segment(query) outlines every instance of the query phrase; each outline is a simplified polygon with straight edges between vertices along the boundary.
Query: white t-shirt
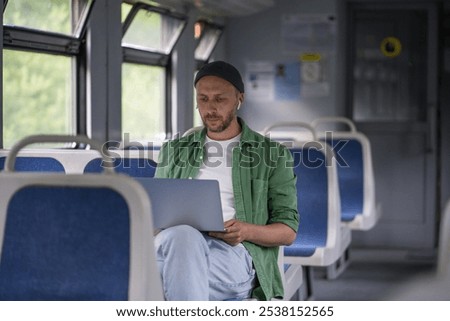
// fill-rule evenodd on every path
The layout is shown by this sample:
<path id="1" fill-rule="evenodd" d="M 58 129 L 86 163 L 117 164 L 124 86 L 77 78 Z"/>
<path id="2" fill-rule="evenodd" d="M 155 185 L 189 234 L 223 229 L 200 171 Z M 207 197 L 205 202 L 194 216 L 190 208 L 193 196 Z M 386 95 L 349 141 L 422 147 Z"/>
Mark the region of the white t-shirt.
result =
<path id="1" fill-rule="evenodd" d="M 220 189 L 220 194 L 222 206 L 224 222 L 235 218 L 236 214 L 232 181 L 232 154 L 233 148 L 239 144 L 240 138 L 240 134 L 230 140 L 220 141 L 213 140 L 206 136 L 205 145 L 206 153 L 196 179 L 213 179 L 218 180 Z"/>

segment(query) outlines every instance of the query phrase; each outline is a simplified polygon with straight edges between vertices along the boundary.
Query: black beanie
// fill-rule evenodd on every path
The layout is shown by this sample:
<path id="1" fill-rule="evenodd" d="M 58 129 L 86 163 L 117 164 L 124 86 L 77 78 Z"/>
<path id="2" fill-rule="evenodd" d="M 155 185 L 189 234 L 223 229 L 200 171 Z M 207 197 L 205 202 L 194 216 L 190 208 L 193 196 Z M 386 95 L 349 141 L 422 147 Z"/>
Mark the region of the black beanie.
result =
<path id="1" fill-rule="evenodd" d="M 221 78 L 229 82 L 237 88 L 239 92 L 244 93 L 244 84 L 242 80 L 241 76 L 239 72 L 235 67 L 230 64 L 223 61 L 214 61 L 203 66 L 198 72 L 195 78 L 194 87 L 200 79 L 205 76 L 216 76 Z"/>

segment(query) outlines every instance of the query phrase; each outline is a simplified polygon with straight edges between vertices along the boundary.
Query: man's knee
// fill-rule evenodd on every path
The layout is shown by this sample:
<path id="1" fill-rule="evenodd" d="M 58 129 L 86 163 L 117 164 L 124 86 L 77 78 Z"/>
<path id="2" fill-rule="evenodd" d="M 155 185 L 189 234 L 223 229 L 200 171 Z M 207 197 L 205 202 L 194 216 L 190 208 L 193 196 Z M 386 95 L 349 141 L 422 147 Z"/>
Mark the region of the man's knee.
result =
<path id="1" fill-rule="evenodd" d="M 200 244 L 205 242 L 203 235 L 196 229 L 188 225 L 177 225 L 163 230 L 156 236 L 155 240 L 155 244 L 158 248 L 160 246 L 167 245 L 174 246 L 183 248 L 186 247 L 191 247 L 198 243 Z"/>

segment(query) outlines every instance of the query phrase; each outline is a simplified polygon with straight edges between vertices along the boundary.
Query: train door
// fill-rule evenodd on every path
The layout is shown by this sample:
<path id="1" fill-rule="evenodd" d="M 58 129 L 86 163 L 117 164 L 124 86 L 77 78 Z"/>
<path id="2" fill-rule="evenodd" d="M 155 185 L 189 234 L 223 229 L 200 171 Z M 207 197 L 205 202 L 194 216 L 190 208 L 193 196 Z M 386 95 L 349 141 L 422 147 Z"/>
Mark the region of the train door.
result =
<path id="1" fill-rule="evenodd" d="M 372 247 L 402 249 L 431 254 L 435 244 L 435 239 L 437 166 L 436 133 L 437 87 L 437 40 L 437 11 L 434 6 L 427 4 L 410 4 L 372 3 L 351 3 L 347 8 L 349 45 L 347 46 L 348 86 L 346 101 L 348 102 L 348 113 L 357 125 L 358 129 L 367 135 L 372 145 L 377 198 L 382 208 L 382 216 L 376 227 L 368 232 L 354 234 L 354 244 Z"/>

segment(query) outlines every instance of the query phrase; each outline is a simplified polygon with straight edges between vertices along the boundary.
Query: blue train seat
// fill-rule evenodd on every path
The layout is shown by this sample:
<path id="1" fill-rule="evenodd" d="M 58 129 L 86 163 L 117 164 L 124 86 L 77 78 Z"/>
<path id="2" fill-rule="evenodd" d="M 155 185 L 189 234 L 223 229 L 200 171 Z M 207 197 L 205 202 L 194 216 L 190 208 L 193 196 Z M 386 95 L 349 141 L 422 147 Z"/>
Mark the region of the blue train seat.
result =
<path id="1" fill-rule="evenodd" d="M 329 266 L 338 260 L 350 243 L 351 237 L 348 229 L 342 227 L 340 217 L 340 200 L 335 163 L 332 158 L 326 158 L 332 153 L 329 147 L 320 141 L 301 143 L 296 143 L 290 150 L 294 159 L 294 171 L 298 178 L 297 183 L 298 209 L 300 216 L 299 230 L 296 239 L 292 245 L 285 248 L 286 262 L 314 266 Z"/>
<path id="2" fill-rule="evenodd" d="M 261 133 L 265 136 L 273 140 L 281 143 L 287 146 L 288 148 L 293 146 L 294 142 L 300 142 L 317 141 L 314 129 L 307 123 L 298 121 L 285 121 L 275 123 L 264 128 Z"/>
<path id="3" fill-rule="evenodd" d="M 125 158 L 119 157 L 111 161 L 116 172 L 126 174 L 132 177 L 154 177 L 157 165 L 157 164 L 154 160 L 147 158 L 137 158 L 129 157 Z M 89 161 L 86 165 L 84 169 L 84 173 L 97 173 L 102 171 L 104 166 L 104 160 L 101 158 L 96 158 Z"/>
<path id="4" fill-rule="evenodd" d="M 294 161 L 294 172 L 297 177 L 297 186 L 298 208 L 300 219 L 299 229 L 296 239 L 292 245 L 284 248 L 285 260 L 288 263 L 310 266 L 329 266 L 338 260 L 350 244 L 351 236 L 349 229 L 342 226 L 341 221 L 340 192 L 339 194 L 336 164 L 331 148 L 326 143 L 316 140 L 315 131 L 309 124 L 301 122 L 282 122 L 270 126 L 264 129 L 263 133 L 277 135 L 274 129 L 298 127 L 296 132 L 285 131 L 282 135 L 285 144 L 292 153 Z M 311 139 L 299 141 L 297 131 L 307 131 Z"/>
<path id="5" fill-rule="evenodd" d="M 17 158 L 15 165 L 15 170 L 21 172 L 25 171 L 38 172 L 65 172 L 64 166 L 57 159 L 50 157 L 42 156 L 44 157 L 34 156 L 22 156 Z M 0 157 L 0 170 L 4 170 L 6 157 Z"/>
<path id="6" fill-rule="evenodd" d="M 333 279 L 339 276 L 346 268 L 348 261 L 347 251 L 351 241 L 350 229 L 341 223 L 340 198 L 337 180 L 337 169 L 331 148 L 325 143 L 317 140 L 314 129 L 308 124 L 303 122 L 282 122 L 264 128 L 263 134 L 277 140 L 286 145 L 293 155 L 294 163 L 294 171 L 297 177 L 297 186 L 298 208 L 300 219 L 299 229 L 296 239 L 293 244 L 284 248 L 284 261 L 288 264 L 303 266 L 305 282 L 306 298 L 313 299 L 313 271 L 311 267 L 317 266 L 326 267 L 327 278 Z"/>
<path id="7" fill-rule="evenodd" d="M 86 163 L 95 158 L 98 158 L 99 154 L 96 150 L 82 149 L 50 149 L 44 148 L 34 149 L 31 148 L 27 149 L 21 149 L 20 152 L 16 158 L 15 167 L 15 171 L 50 172 L 65 172 L 66 174 L 83 173 L 84 167 Z M 5 149 L 0 151 L 0 169 L 4 169 L 6 157 L 9 155 L 10 151 Z"/>
<path id="8" fill-rule="evenodd" d="M 115 150 L 109 148 L 113 152 L 119 151 L 117 152 L 123 151 L 123 153 L 127 153 L 128 151 L 132 153 L 131 155 L 138 153 L 140 153 L 141 157 L 145 157 L 154 160 L 158 160 L 160 150 L 162 145 L 165 141 L 153 141 L 145 143 L 143 142 L 127 142 L 121 141 Z M 141 156 L 144 152 L 145 156 Z M 136 156 L 131 156 L 134 157 Z"/>
<path id="9" fill-rule="evenodd" d="M 203 126 L 195 126 L 197 127 L 193 127 L 189 129 L 182 134 L 182 137 L 184 137 L 188 135 L 197 131 L 199 131 L 203 129 Z"/>
<path id="10" fill-rule="evenodd" d="M 370 143 L 366 136 L 361 133 L 356 131 L 354 124 L 349 119 L 340 117 L 318 118 L 311 124 L 316 130 L 325 123 L 333 123 L 337 125 L 341 123 L 348 125 L 350 131 L 336 130 L 318 133 L 318 139 L 325 141 L 332 147 L 335 152 L 341 199 L 342 221 L 346 223 L 351 229 L 358 230 L 368 230 L 374 227 L 378 220 L 381 212 L 380 207 L 376 205 L 375 196 L 375 184 Z"/>
<path id="11" fill-rule="evenodd" d="M 8 156 L 6 170 L 0 173 L 2 188 L 0 192 L 0 300 L 163 300 L 161 282 L 155 259 L 150 200 L 140 184 L 125 175 L 112 173 L 111 167 L 106 169 L 109 174 L 69 174 L 14 172 L 15 152 Z"/>

